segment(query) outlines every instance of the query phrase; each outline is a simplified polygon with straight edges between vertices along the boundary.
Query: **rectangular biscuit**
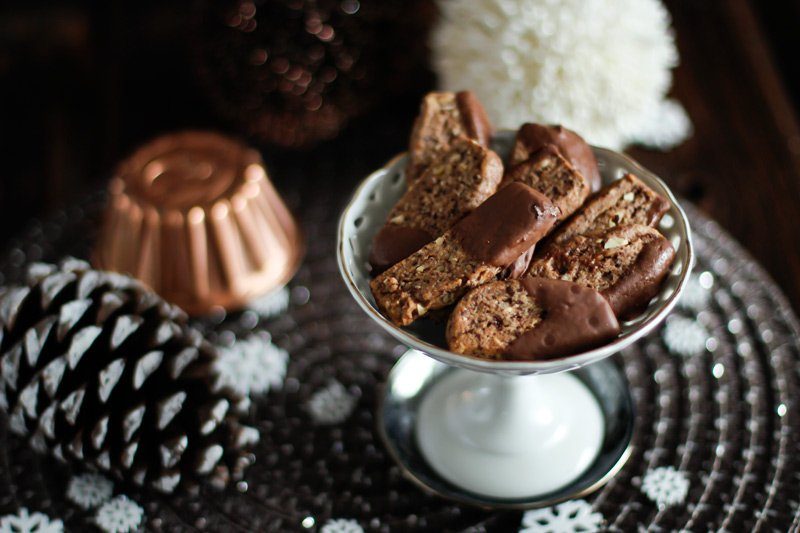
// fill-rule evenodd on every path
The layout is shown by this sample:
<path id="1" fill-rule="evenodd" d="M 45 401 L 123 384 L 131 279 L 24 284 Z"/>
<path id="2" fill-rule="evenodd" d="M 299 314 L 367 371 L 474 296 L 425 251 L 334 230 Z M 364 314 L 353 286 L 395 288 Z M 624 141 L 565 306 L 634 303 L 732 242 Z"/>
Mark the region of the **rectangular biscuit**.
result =
<path id="1" fill-rule="evenodd" d="M 543 309 L 524 288 L 519 280 L 500 280 L 485 284 L 471 291 L 461 300 L 453 311 L 448 322 L 446 334 L 449 349 L 454 352 L 467 355 L 478 355 L 493 359 L 500 359 L 510 344 L 525 332 L 533 328 L 541 321 Z"/>
<path id="2" fill-rule="evenodd" d="M 444 308 L 456 302 L 467 290 L 497 278 L 503 268 L 484 263 L 472 257 L 465 251 L 452 231 L 449 231 L 371 281 L 370 286 L 379 309 L 394 323 L 403 326 L 408 325 L 431 310 Z"/>
<path id="3" fill-rule="evenodd" d="M 389 213 L 386 224 L 378 233 L 373 242 L 370 258 L 374 271 L 379 272 L 398 262 L 440 235 L 495 193 L 503 175 L 502 161 L 497 154 L 474 141 L 465 137 L 460 137 L 453 142 L 451 146 L 434 160 L 419 179 L 411 185 Z"/>
<path id="4" fill-rule="evenodd" d="M 527 273 L 528 277 L 555 279 L 574 282 L 598 291 L 608 299 L 615 313 L 623 318 L 639 311 L 656 295 L 674 260 L 675 252 L 670 242 L 655 229 L 642 225 L 624 225 L 610 228 L 605 231 L 586 235 L 577 235 L 564 242 L 550 245 L 544 253 L 533 260 Z"/>
<path id="5" fill-rule="evenodd" d="M 533 123 L 526 123 L 521 126 L 517 132 L 508 163 L 512 167 L 528 159 L 546 146 L 553 146 L 585 179 L 587 184 L 592 191 L 600 190 L 602 184 L 598 164 L 592 149 L 580 135 L 560 125 L 545 125 Z"/>
<path id="6" fill-rule="evenodd" d="M 590 187 L 584 176 L 579 172 L 562 156 L 554 145 L 547 145 L 528 159 L 518 164 L 507 172 L 504 181 L 518 181 L 526 184 L 548 197 L 561 211 L 559 220 L 564 220 L 575 212 L 584 202 L 590 193 Z"/>
<path id="7" fill-rule="evenodd" d="M 574 236 L 599 232 L 620 225 L 638 224 L 653 227 L 657 225 L 663 215 L 669 208 L 668 201 L 656 193 L 631 173 L 603 188 L 593 196 L 577 211 L 557 228 L 549 238 L 547 242 L 537 253 L 544 252 L 549 244 L 565 242 Z"/>
<path id="8" fill-rule="evenodd" d="M 461 299 L 451 315 L 446 334 L 449 349 L 454 352 L 494 359 L 530 360 L 569 355 L 598 346 L 617 336 L 620 330 L 619 324 L 608 301 L 595 290 L 566 281 L 527 277 L 519 280 L 496 281 L 474 289 Z"/>
<path id="9" fill-rule="evenodd" d="M 440 153 L 448 149 L 453 140 L 461 136 L 466 136 L 485 146 L 489 144 L 492 128 L 486 113 L 483 107 L 472 92 L 468 91 L 455 92 L 432 92 L 427 94 L 422 101 L 420 112 L 413 125 L 409 148 L 409 161 L 406 171 L 406 178 L 409 184 L 414 182 Z"/>
<path id="10" fill-rule="evenodd" d="M 470 289 L 497 278 L 526 251 L 545 235 L 555 223 L 558 210 L 544 195 L 521 183 L 515 182 L 503 188 L 444 234 L 373 279 L 370 286 L 378 307 L 395 323 L 402 326 L 407 325 L 430 311 L 446 307 L 454 303 Z"/>

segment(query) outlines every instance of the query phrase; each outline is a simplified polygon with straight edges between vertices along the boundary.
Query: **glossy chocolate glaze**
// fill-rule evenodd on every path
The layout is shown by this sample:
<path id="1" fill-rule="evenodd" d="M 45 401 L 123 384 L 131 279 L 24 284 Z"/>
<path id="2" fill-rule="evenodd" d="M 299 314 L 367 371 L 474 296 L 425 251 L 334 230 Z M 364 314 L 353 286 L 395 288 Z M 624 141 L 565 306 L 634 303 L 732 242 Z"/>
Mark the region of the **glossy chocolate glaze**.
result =
<path id="1" fill-rule="evenodd" d="M 385 224 L 374 238 L 369 256 L 369 261 L 373 269 L 373 275 L 378 274 L 412 254 L 433 240 L 435 238 L 424 230 L 392 224 Z"/>
<path id="2" fill-rule="evenodd" d="M 665 213 L 669 210 L 670 205 L 667 200 L 659 195 L 656 195 L 656 197 L 647 213 L 647 220 L 646 224 L 652 227 L 656 227 Z"/>
<path id="3" fill-rule="evenodd" d="M 609 302 L 615 313 L 622 319 L 628 318 L 640 312 L 658 292 L 660 286 L 663 280 L 669 272 L 675 256 L 675 250 L 667 239 L 658 239 L 645 244 L 632 267 L 617 283 L 603 291 L 603 294 Z"/>
<path id="4" fill-rule="evenodd" d="M 489 146 L 490 141 L 493 130 L 487 114 L 484 108 L 472 91 L 461 91 L 456 94 L 456 103 L 466 132 L 469 137 L 474 139 L 481 144 L 485 146 Z"/>
<path id="5" fill-rule="evenodd" d="M 560 212 L 547 197 L 521 182 L 514 182 L 500 190 L 453 227 L 453 232 L 466 252 L 473 257 L 487 264 L 507 268 L 513 264 L 537 242 L 547 234 L 558 219 Z"/>
<path id="6" fill-rule="evenodd" d="M 616 317 L 607 300 L 595 290 L 567 281 L 525 277 L 519 281 L 544 312 L 542 321 L 532 329 L 524 333 L 507 348 L 508 359 L 527 360 L 571 355 L 604 344 L 618 335 L 621 329 Z"/>
<path id="7" fill-rule="evenodd" d="M 511 162 L 517 163 L 526 159 L 549 144 L 556 146 L 563 157 L 569 161 L 585 178 L 592 191 L 600 190 L 602 184 L 599 170 L 596 159 L 589 145 L 576 133 L 560 125 L 547 126 L 533 123 L 525 123 L 518 131 Z"/>
<path id="8" fill-rule="evenodd" d="M 517 279 L 523 276 L 528 269 L 532 260 L 536 249 L 536 245 L 534 245 L 521 255 L 519 257 L 516 261 L 506 268 L 506 270 L 501 277 L 503 279 Z"/>

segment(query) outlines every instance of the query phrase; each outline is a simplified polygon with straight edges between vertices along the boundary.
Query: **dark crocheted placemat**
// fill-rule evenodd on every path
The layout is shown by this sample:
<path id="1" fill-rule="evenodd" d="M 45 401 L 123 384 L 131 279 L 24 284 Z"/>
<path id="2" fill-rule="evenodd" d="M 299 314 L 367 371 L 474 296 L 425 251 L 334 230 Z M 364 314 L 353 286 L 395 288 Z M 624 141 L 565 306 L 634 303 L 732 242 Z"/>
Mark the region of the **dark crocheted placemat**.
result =
<path id="1" fill-rule="evenodd" d="M 224 346 L 262 330 L 291 355 L 284 384 L 256 402 L 255 422 L 263 434 L 246 480 L 222 494 L 209 489 L 196 496 L 163 497 L 132 491 L 125 493 L 145 509 L 144 529 L 151 531 L 323 531 L 327 532 L 485 530 L 569 531 L 587 525 L 605 530 L 784 531 L 800 524 L 798 509 L 800 478 L 799 348 L 797 323 L 784 297 L 754 261 L 716 224 L 689 207 L 698 259 L 686 297 L 661 329 L 620 355 L 636 402 L 637 416 L 632 455 L 622 471 L 600 492 L 568 506 L 531 512 L 491 512 L 459 506 L 424 494 L 403 478 L 382 448 L 373 424 L 379 386 L 403 348 L 378 330 L 355 306 L 339 278 L 334 256 L 335 226 L 344 197 L 319 194 L 294 202 L 310 243 L 305 262 L 291 285 L 288 311 L 269 319 L 250 311 L 201 322 L 211 341 Z M 63 521 L 66 530 L 89 530 L 91 516 L 63 496 L 72 473 L 49 459 L 35 456 L 23 442 L 9 435 L 2 423 L 0 433 L 0 517 L 24 507 Z M 104 198 L 98 194 L 46 221 L 34 223 L 11 247 L 0 264 L 4 284 L 20 279 L 25 265 L 31 261 L 56 260 L 66 254 L 87 257 Z"/>

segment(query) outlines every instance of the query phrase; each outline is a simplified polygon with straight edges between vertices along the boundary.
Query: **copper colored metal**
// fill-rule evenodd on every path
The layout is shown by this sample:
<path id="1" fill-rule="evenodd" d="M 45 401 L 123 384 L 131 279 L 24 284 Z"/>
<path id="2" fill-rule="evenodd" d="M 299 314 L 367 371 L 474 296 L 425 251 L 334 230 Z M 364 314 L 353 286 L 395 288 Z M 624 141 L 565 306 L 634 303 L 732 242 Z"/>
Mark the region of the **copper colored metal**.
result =
<path id="1" fill-rule="evenodd" d="M 162 136 L 144 145 L 120 164 L 109 186 L 110 196 L 106 217 L 94 255 L 95 264 L 100 268 L 131 274 L 153 288 L 158 294 L 192 314 L 204 314 L 216 306 L 233 309 L 288 282 L 299 265 L 304 249 L 302 237 L 295 221 L 268 178 L 259 152 L 237 141 L 212 132 L 188 131 Z"/>

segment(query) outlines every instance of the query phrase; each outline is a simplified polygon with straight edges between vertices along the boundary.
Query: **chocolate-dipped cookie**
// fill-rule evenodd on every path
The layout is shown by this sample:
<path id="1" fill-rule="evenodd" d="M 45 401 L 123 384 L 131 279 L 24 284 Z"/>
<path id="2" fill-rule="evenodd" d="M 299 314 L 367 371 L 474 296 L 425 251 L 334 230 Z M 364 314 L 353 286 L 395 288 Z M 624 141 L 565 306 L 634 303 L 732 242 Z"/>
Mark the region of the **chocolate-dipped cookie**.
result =
<path id="1" fill-rule="evenodd" d="M 526 123 L 521 126 L 517 133 L 510 160 L 510 167 L 523 162 L 547 145 L 553 145 L 557 147 L 562 156 L 568 160 L 585 178 L 592 191 L 598 191 L 601 186 L 601 179 L 597 162 L 591 147 L 576 133 L 560 125 L 553 125 L 549 126 L 532 123 Z"/>
<path id="2" fill-rule="evenodd" d="M 571 282 L 526 277 L 519 280 L 495 281 L 472 290 L 456 305 L 447 327 L 447 339 L 450 350 L 459 353 L 496 359 L 531 360 L 571 355 L 604 344 L 618 335 L 620 331 L 619 324 L 607 300 L 596 291 Z"/>
<path id="3" fill-rule="evenodd" d="M 466 136 L 485 146 L 489 145 L 492 132 L 492 127 L 482 105 L 471 91 L 455 92 L 431 92 L 424 97 L 419 114 L 414 123 L 411 134 L 409 150 L 409 161 L 406 171 L 406 178 L 409 184 L 414 182 L 440 153 L 447 150 L 453 141 L 460 136 Z"/>
<path id="4" fill-rule="evenodd" d="M 395 324 L 405 326 L 432 310 L 444 308 L 454 303 L 470 289 L 498 278 L 553 227 L 558 216 L 558 209 L 544 195 L 521 183 L 515 182 L 503 188 L 440 237 L 373 279 L 370 286 L 378 307 Z"/>
<path id="5" fill-rule="evenodd" d="M 555 145 L 548 144 L 529 158 L 515 166 L 507 172 L 501 185 L 516 181 L 522 182 L 548 197 L 560 210 L 559 220 L 565 219 L 578 210 L 590 194 L 590 186 L 584 175 L 579 172 L 561 154 Z"/>
<path id="6" fill-rule="evenodd" d="M 577 235 L 601 232 L 617 226 L 634 224 L 655 227 L 669 208 L 669 202 L 651 189 L 631 173 L 626 175 L 608 185 L 587 200 L 582 207 L 558 227 L 548 239 L 547 243 L 536 252 L 541 255 L 551 243 L 562 243 Z"/>
<path id="7" fill-rule="evenodd" d="M 369 259 L 374 272 L 379 273 L 410 255 L 446 231 L 455 223 L 495 193 L 503 175 L 503 165 L 497 154 L 474 141 L 465 137 L 460 137 L 444 152 L 431 162 L 420 178 L 404 194 L 390 212 L 385 225 L 374 237 Z"/>
<path id="8" fill-rule="evenodd" d="M 642 225 L 616 226 L 601 233 L 575 236 L 566 242 L 549 246 L 545 254 L 534 259 L 528 272 L 528 276 L 571 281 L 598 291 L 606 297 L 617 316 L 623 319 L 640 312 L 657 293 L 662 282 L 668 274 L 676 253 L 670 242 L 655 229 Z"/>
<path id="9" fill-rule="evenodd" d="M 533 156 L 519 164 L 506 174 L 500 186 L 516 181 L 527 184 L 535 190 L 547 196 L 560 212 L 556 224 L 569 216 L 582 205 L 590 193 L 590 189 L 583 175 L 577 171 L 560 154 L 557 148 L 553 145 L 546 145 Z M 518 278 L 526 271 L 535 252 L 535 246 L 522 255 L 509 269 L 508 278 Z"/>

